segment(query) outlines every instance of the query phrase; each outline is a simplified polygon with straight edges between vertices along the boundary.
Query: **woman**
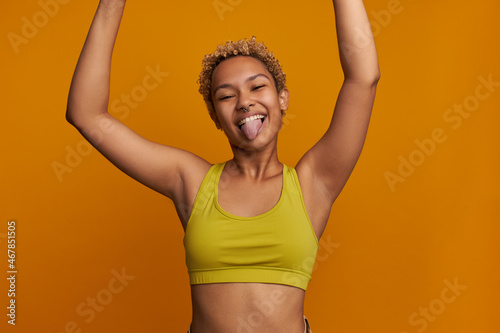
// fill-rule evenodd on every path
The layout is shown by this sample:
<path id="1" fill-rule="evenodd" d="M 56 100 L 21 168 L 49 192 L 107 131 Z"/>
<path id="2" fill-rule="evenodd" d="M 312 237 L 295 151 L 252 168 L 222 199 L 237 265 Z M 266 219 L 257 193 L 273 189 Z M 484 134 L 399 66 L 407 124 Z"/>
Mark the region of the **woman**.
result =
<path id="1" fill-rule="evenodd" d="M 68 99 L 67 119 L 110 161 L 133 178 L 173 200 L 185 232 L 186 261 L 190 278 L 193 312 L 190 333 L 248 332 L 274 332 L 293 333 L 310 332 L 310 326 L 303 312 L 305 292 L 318 246 L 318 242 L 326 226 L 332 205 L 344 186 L 360 154 L 366 134 L 380 74 L 374 41 L 362 0 L 333 0 L 341 62 L 345 77 L 329 128 L 324 135 L 300 160 L 294 168 L 286 167 L 277 158 L 277 137 L 288 102 L 289 95 L 279 63 L 256 39 L 228 43 L 204 59 L 204 70 L 200 75 L 200 89 L 215 125 L 223 130 L 229 141 L 234 157 L 227 162 L 213 165 L 192 153 L 146 140 L 107 113 L 112 52 L 126 0 L 101 0 L 75 71 Z"/>

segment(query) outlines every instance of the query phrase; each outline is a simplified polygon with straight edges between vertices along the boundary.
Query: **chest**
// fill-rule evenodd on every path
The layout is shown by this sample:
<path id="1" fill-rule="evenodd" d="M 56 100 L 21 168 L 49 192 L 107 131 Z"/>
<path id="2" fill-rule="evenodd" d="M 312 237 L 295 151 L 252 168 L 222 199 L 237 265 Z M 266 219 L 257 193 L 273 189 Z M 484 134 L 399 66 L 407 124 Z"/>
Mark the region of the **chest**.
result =
<path id="1" fill-rule="evenodd" d="M 282 192 L 283 181 L 281 175 L 257 182 L 234 177 L 221 177 L 218 187 L 218 194 L 217 198 L 219 206 L 227 212 L 233 215 L 244 217 L 250 217 L 260 215 L 269 211 L 279 202 Z"/>

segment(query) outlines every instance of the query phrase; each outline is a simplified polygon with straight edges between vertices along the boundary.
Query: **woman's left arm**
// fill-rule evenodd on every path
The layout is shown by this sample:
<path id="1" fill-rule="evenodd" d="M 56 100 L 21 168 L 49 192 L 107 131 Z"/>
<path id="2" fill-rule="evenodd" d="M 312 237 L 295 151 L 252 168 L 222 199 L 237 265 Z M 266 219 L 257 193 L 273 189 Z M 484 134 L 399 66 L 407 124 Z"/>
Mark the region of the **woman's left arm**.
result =
<path id="1" fill-rule="evenodd" d="M 377 54 L 373 36 L 365 8 L 362 0 L 333 0 L 341 65 L 344 73 L 344 81 L 338 96 L 330 126 L 324 135 L 302 158 L 298 163 L 296 167 L 297 172 L 316 193 L 321 193 L 322 199 L 332 204 L 340 193 L 348 179 L 360 155 L 365 139 L 376 93 L 376 87 L 380 77 Z"/>

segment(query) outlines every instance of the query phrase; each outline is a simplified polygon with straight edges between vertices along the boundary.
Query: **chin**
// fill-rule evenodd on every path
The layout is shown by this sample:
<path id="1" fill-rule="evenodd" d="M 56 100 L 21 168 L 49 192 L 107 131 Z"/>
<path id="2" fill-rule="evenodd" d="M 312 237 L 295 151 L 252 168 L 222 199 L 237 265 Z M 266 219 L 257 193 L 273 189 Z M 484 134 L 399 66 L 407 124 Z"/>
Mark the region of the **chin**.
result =
<path id="1" fill-rule="evenodd" d="M 277 135 L 273 137 L 269 137 L 269 133 L 263 133 L 258 135 L 255 139 L 251 140 L 244 138 L 239 137 L 234 140 L 230 140 L 231 145 L 237 148 L 248 151 L 257 152 L 262 151 L 269 148 L 270 145 L 277 145 Z"/>

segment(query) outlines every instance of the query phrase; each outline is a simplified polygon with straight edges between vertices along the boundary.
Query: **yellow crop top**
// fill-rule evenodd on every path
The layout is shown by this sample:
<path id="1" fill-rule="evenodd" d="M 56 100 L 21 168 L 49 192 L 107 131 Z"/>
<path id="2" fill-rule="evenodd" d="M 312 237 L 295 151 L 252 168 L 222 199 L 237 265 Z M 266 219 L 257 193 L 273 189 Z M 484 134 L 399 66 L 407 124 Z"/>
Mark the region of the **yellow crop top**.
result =
<path id="1" fill-rule="evenodd" d="M 206 175 L 197 194 L 183 240 L 189 277 L 191 285 L 236 282 L 251 282 L 281 284 L 297 287 L 305 290 L 311 278 L 311 274 L 319 247 L 318 241 L 306 211 L 297 175 L 295 169 L 283 165 L 283 183 L 281 196 L 277 204 L 268 212 L 252 217 L 238 217 L 227 212 L 218 205 L 218 185 L 220 177 L 226 163 L 220 163 L 212 166 Z"/>

